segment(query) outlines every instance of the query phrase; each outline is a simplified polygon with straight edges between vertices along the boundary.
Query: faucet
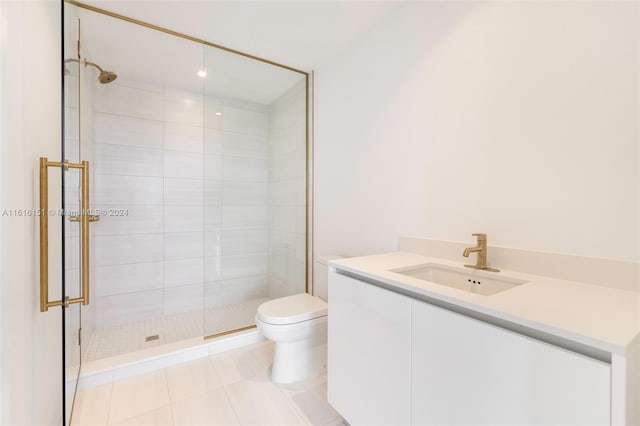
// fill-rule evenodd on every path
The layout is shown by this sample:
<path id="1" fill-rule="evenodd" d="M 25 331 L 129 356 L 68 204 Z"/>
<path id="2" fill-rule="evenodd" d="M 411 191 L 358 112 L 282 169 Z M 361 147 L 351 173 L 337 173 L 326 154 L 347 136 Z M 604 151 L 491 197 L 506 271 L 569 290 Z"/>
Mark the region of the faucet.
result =
<path id="1" fill-rule="evenodd" d="M 491 268 L 487 267 L 487 235 L 483 233 L 474 233 L 473 236 L 477 237 L 477 246 L 465 248 L 463 254 L 464 257 L 468 257 L 472 253 L 478 253 L 477 258 L 476 264 L 472 265 L 466 264 L 465 267 L 482 270 L 493 272 L 499 272 L 499 269 Z"/>

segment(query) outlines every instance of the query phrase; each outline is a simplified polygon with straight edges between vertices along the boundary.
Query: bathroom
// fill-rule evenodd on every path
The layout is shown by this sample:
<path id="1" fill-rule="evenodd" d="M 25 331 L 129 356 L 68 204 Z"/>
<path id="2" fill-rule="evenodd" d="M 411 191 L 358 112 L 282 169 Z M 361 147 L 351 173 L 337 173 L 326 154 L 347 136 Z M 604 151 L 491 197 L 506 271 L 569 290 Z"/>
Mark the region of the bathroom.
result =
<path id="1" fill-rule="evenodd" d="M 464 292 L 402 275 L 411 262 L 462 269 L 483 255 L 497 272 L 477 271 L 482 280 L 502 276 L 529 282 L 493 295 L 477 296 L 489 311 L 465 315 L 609 366 L 605 376 L 613 382 L 607 404 L 608 424 L 638 424 L 637 338 L 640 327 L 638 262 L 640 258 L 639 42 L 640 10 L 637 2 L 348 2 L 229 2 L 9 1 L 0 3 L 1 176 L 0 285 L 0 424 L 427 424 L 411 402 L 416 389 L 414 357 L 392 353 L 407 362 L 385 363 L 382 351 L 359 339 L 372 335 L 396 350 L 403 344 L 383 337 L 383 325 L 351 318 L 336 282 L 365 276 L 381 285 L 389 312 L 417 294 L 404 289 L 402 302 L 394 303 L 392 283 L 402 282 L 461 303 L 475 303 Z M 88 256 L 81 250 L 82 222 L 65 221 L 64 235 L 59 217 L 48 218 L 48 300 L 90 298 L 41 312 L 42 231 L 40 217 L 26 214 L 42 207 L 38 158 L 59 163 L 63 145 L 66 161 L 89 161 L 88 207 L 101 218 L 88 224 Z M 260 323 L 259 307 L 268 301 L 308 293 L 322 334 L 328 334 L 328 345 L 285 362 L 290 366 L 312 355 L 321 359 L 303 381 L 276 375 L 273 343 Z M 48 208 L 81 209 L 81 168 L 48 167 Z M 377 373 L 363 369 L 361 390 L 340 371 L 361 372 L 339 353 L 344 336 L 362 347 Z M 562 312 L 553 296 L 514 301 L 519 291 L 551 285 L 532 276 L 574 283 L 578 295 L 558 286 L 557 297 L 572 301 Z M 83 293 L 82 264 L 87 261 L 89 292 Z M 470 424 L 453 415 L 435 423 Z M 409 253 L 406 258 L 368 257 L 396 252 Z M 396 396 L 404 402 L 380 404 L 380 398 Z M 443 396 L 434 403 L 445 408 L 454 400 Z M 391 366 L 412 366 L 414 371 L 395 371 Z M 582 299 L 591 315 L 580 317 Z M 484 424 L 515 424 L 490 418 Z M 294 122 L 284 133 L 277 125 Z M 567 326 L 567 334 L 548 336 Z"/>

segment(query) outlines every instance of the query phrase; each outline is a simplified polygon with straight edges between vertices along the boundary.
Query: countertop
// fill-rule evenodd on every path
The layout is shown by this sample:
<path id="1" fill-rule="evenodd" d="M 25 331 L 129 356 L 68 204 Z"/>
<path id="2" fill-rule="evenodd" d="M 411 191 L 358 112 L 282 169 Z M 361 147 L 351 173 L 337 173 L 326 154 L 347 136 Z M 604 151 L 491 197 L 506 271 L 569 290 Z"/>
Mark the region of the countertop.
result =
<path id="1" fill-rule="evenodd" d="M 528 281 L 513 288 L 493 295 L 485 296 L 453 288 L 389 271 L 395 269 L 434 263 L 462 268 L 462 263 L 405 252 L 393 252 L 384 254 L 329 261 L 331 267 L 379 282 L 409 294 L 450 304 L 517 325 L 529 328 L 611 353 L 623 354 L 640 333 L 640 293 L 506 270 L 494 273 L 484 272 L 485 277 L 490 274 L 502 275 Z"/>

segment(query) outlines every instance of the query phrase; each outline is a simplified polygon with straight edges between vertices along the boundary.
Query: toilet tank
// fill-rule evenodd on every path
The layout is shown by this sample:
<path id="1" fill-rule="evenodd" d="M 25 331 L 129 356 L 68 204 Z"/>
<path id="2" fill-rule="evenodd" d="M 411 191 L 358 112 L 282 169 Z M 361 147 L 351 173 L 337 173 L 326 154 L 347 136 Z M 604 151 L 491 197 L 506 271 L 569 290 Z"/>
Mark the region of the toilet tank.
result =
<path id="1" fill-rule="evenodd" d="M 328 261 L 344 258 L 342 256 L 334 255 L 327 255 L 325 256 L 317 256 L 314 267 L 313 295 L 317 296 L 326 301 L 328 301 Z"/>

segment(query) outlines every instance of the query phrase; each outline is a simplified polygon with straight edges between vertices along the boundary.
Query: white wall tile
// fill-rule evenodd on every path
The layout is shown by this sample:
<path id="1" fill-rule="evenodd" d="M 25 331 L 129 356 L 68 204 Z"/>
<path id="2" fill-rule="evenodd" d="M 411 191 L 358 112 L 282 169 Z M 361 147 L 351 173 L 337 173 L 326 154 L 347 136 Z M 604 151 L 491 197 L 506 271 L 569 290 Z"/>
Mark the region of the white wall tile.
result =
<path id="1" fill-rule="evenodd" d="M 293 179 L 297 176 L 299 168 L 296 164 L 297 158 L 297 151 L 292 151 L 280 155 L 271 157 L 270 162 L 270 176 L 272 181 L 276 181 Z M 304 167 L 306 171 L 306 163 L 302 159 Z"/>
<path id="2" fill-rule="evenodd" d="M 264 159 L 235 157 L 223 157 L 223 168 L 222 172 L 224 180 L 244 181 L 257 182 L 267 182 L 269 177 L 268 160 Z"/>
<path id="3" fill-rule="evenodd" d="M 142 234 L 140 235 L 94 236 L 96 266 L 160 261 L 162 258 L 162 234 Z"/>
<path id="4" fill-rule="evenodd" d="M 80 260 L 80 246 L 79 237 L 75 236 L 65 236 L 64 242 L 65 256 L 65 267 L 70 269 L 74 269 L 79 268 Z M 51 249 L 51 244 L 53 243 L 49 242 L 49 248 Z"/>
<path id="5" fill-rule="evenodd" d="M 226 131 L 261 137 L 268 137 L 268 113 L 264 112 L 251 111 L 249 110 L 225 105 L 223 108 L 223 129 Z"/>
<path id="6" fill-rule="evenodd" d="M 306 201 L 306 198 L 304 181 L 300 179 L 293 179 L 291 180 L 284 180 L 271 183 L 269 195 L 270 199 L 270 205 L 274 206 L 291 205 L 304 205 Z"/>
<path id="7" fill-rule="evenodd" d="M 203 180 L 199 179 L 190 179 L 172 178 L 164 177 L 164 204 L 167 205 L 194 206 L 199 206 L 203 205 L 203 197 L 205 196 L 203 184 Z"/>
<path id="8" fill-rule="evenodd" d="M 213 97 L 203 99 L 201 95 L 170 90 L 155 90 L 112 85 L 98 88 L 96 99 L 95 139 L 97 143 L 93 170 L 95 174 L 92 198 L 98 208 L 129 208 L 129 215 L 104 217 L 94 225 L 95 300 L 100 326 L 203 308 L 206 281 L 209 294 L 208 305 L 224 304 L 223 275 L 227 280 L 228 300 L 241 301 L 248 297 L 267 296 L 269 188 L 269 112 L 264 106 L 240 102 L 228 102 L 224 108 L 222 99 Z M 277 195 L 277 199 L 290 201 L 292 197 L 284 187 Z M 295 120 L 291 114 L 281 120 Z M 161 286 L 163 292 L 161 298 L 157 292 Z"/>
<path id="9" fill-rule="evenodd" d="M 268 195 L 268 184 L 265 182 L 251 182 L 223 181 L 223 198 L 226 205 L 268 205 L 269 200 Z"/>
<path id="10" fill-rule="evenodd" d="M 203 177 L 203 163 L 204 161 L 203 154 L 177 151 L 165 150 L 164 157 L 164 176 L 167 177 L 202 179 Z"/>
<path id="11" fill-rule="evenodd" d="M 183 233 L 164 233 L 164 260 L 172 260 L 194 258 L 198 258 L 203 257 L 203 252 L 204 236 L 202 232 L 187 232 Z"/>
<path id="12" fill-rule="evenodd" d="M 265 228 L 268 226 L 269 210 L 267 206 L 223 206 L 223 227 L 226 228 L 251 227 L 260 227 Z"/>
<path id="13" fill-rule="evenodd" d="M 120 208 L 126 208 L 132 205 L 158 205 L 162 204 L 162 190 L 163 180 L 159 177 L 146 177 L 106 175 L 95 174 L 94 177 L 95 184 L 93 197 L 93 202 L 97 204 L 108 204 L 116 206 Z"/>
<path id="14" fill-rule="evenodd" d="M 205 208 L 205 231 L 214 231 L 222 228 L 222 207 L 218 205 L 206 205 Z"/>
<path id="15" fill-rule="evenodd" d="M 228 279 L 249 276 L 267 274 L 267 270 L 268 256 L 265 254 L 255 254 L 251 255 L 229 256 L 223 256 L 222 261 L 222 273 L 223 279 Z"/>
<path id="16" fill-rule="evenodd" d="M 221 98 L 208 96 L 205 99 L 205 109 L 204 114 L 205 118 L 205 122 L 204 124 L 205 128 L 216 129 L 223 129 L 223 119 L 222 115 L 223 109 L 223 101 Z"/>
<path id="17" fill-rule="evenodd" d="M 270 228 L 274 230 L 288 232 L 295 232 L 296 228 L 296 206 L 272 206 L 270 213 Z"/>
<path id="18" fill-rule="evenodd" d="M 132 205 L 124 209 L 127 213 L 124 215 L 120 215 L 122 205 L 110 205 L 96 204 L 94 208 L 100 215 L 100 220 L 92 224 L 92 235 L 110 235 L 141 234 L 158 233 L 162 232 L 163 210 L 161 206 L 140 206 Z M 119 214 L 109 214 L 114 212 Z"/>
<path id="19" fill-rule="evenodd" d="M 294 232 L 298 234 L 306 234 L 306 206 L 294 206 L 295 221 L 295 225 Z"/>
<path id="20" fill-rule="evenodd" d="M 189 285 L 177 287 L 171 287 L 165 288 L 164 315 L 170 315 L 182 312 L 195 311 L 202 310 L 204 305 L 204 283 Z"/>
<path id="21" fill-rule="evenodd" d="M 229 132 L 223 132 L 222 146 L 224 155 L 267 159 L 269 154 L 269 148 L 268 139 L 263 136 L 260 137 Z"/>
<path id="22" fill-rule="evenodd" d="M 145 263 L 140 263 L 120 265 L 99 266 L 95 268 L 93 279 L 93 286 L 96 296 L 105 296 L 146 290 L 150 290 L 162 288 L 163 276 L 162 277 L 163 266 L 162 262 L 149 262 Z"/>
<path id="23" fill-rule="evenodd" d="M 222 255 L 222 233 L 221 229 L 216 231 L 211 231 L 205 232 L 205 257 L 214 257 Z"/>
<path id="24" fill-rule="evenodd" d="M 222 170 L 223 164 L 221 156 L 213 155 L 204 155 L 204 178 L 208 180 L 218 180 L 222 178 Z"/>
<path id="25" fill-rule="evenodd" d="M 234 255 L 246 254 L 265 253 L 268 248 L 268 231 L 265 229 L 252 230 L 238 229 L 236 230 L 224 230 L 222 240 L 223 246 L 222 251 L 225 256 Z"/>
<path id="26" fill-rule="evenodd" d="M 296 234 L 288 232 L 278 231 L 279 230 L 270 229 L 270 246 L 274 248 L 288 248 L 293 247 L 296 243 Z"/>
<path id="27" fill-rule="evenodd" d="M 163 289 L 138 292 L 99 297 L 96 297 L 96 322 L 102 326 L 122 324 L 152 318 L 160 317 L 163 313 Z"/>
<path id="28" fill-rule="evenodd" d="M 205 136 L 204 153 L 211 155 L 222 155 L 222 131 L 219 129 L 213 129 L 205 128 L 204 132 Z"/>
<path id="29" fill-rule="evenodd" d="M 65 115 L 64 117 L 65 127 L 65 139 L 70 140 L 76 141 L 76 146 L 79 139 L 79 112 L 77 107 L 72 107 L 65 105 L 64 111 Z"/>
<path id="30" fill-rule="evenodd" d="M 204 263 L 203 258 L 190 258 L 192 259 L 164 260 L 164 287 L 184 286 L 185 285 L 203 283 L 204 279 Z"/>
<path id="31" fill-rule="evenodd" d="M 163 145 L 163 126 L 161 121 L 142 119 L 133 117 L 97 112 L 94 117 L 94 138 L 96 143 L 104 143 L 162 149 Z"/>
<path id="32" fill-rule="evenodd" d="M 306 150 L 300 149 L 295 151 L 294 170 L 295 168 L 294 174 L 296 178 L 301 178 L 306 179 L 307 169 L 307 155 Z"/>
<path id="33" fill-rule="evenodd" d="M 205 298 L 204 303 L 206 309 L 223 305 L 222 292 L 222 281 L 217 281 L 215 282 L 205 282 Z M 205 321 L 208 314 L 205 310 Z"/>
<path id="34" fill-rule="evenodd" d="M 204 153 L 204 129 L 200 126 L 185 125 L 185 124 L 166 122 L 168 123 L 164 123 L 164 148 L 169 150 L 193 152 L 200 153 Z"/>
<path id="35" fill-rule="evenodd" d="M 204 206 L 164 206 L 164 232 L 189 232 L 202 231 L 204 228 Z"/>
<path id="36" fill-rule="evenodd" d="M 155 120 L 162 120 L 162 97 L 160 93 L 128 87 L 120 86 L 117 83 L 109 85 L 95 85 L 94 107 L 95 111 L 116 114 L 133 117 Z"/>
<path id="37" fill-rule="evenodd" d="M 205 265 L 204 264 L 205 274 L 205 282 L 211 282 L 218 281 L 222 279 L 222 258 L 220 255 L 215 257 L 207 257 L 204 259 Z"/>
<path id="38" fill-rule="evenodd" d="M 224 304 L 228 304 L 239 303 L 251 299 L 263 297 L 268 297 L 269 293 L 269 288 L 266 274 L 264 275 L 253 276 L 231 279 L 226 279 L 222 281 L 223 301 Z"/>
<path id="39" fill-rule="evenodd" d="M 202 96 L 186 92 L 165 90 L 164 97 L 164 120 L 168 122 L 180 123 L 185 124 L 202 127 L 203 125 L 203 116 L 204 112 Z"/>
<path id="40" fill-rule="evenodd" d="M 299 149 L 304 149 L 306 142 L 306 138 L 303 125 L 299 129 L 293 128 L 279 130 L 270 134 L 270 148 L 272 156 L 278 156 L 293 152 Z"/>
<path id="41" fill-rule="evenodd" d="M 205 190 L 205 197 L 204 201 L 206 205 L 214 206 L 218 206 L 222 205 L 223 187 L 223 180 L 208 180 L 204 182 Z"/>

